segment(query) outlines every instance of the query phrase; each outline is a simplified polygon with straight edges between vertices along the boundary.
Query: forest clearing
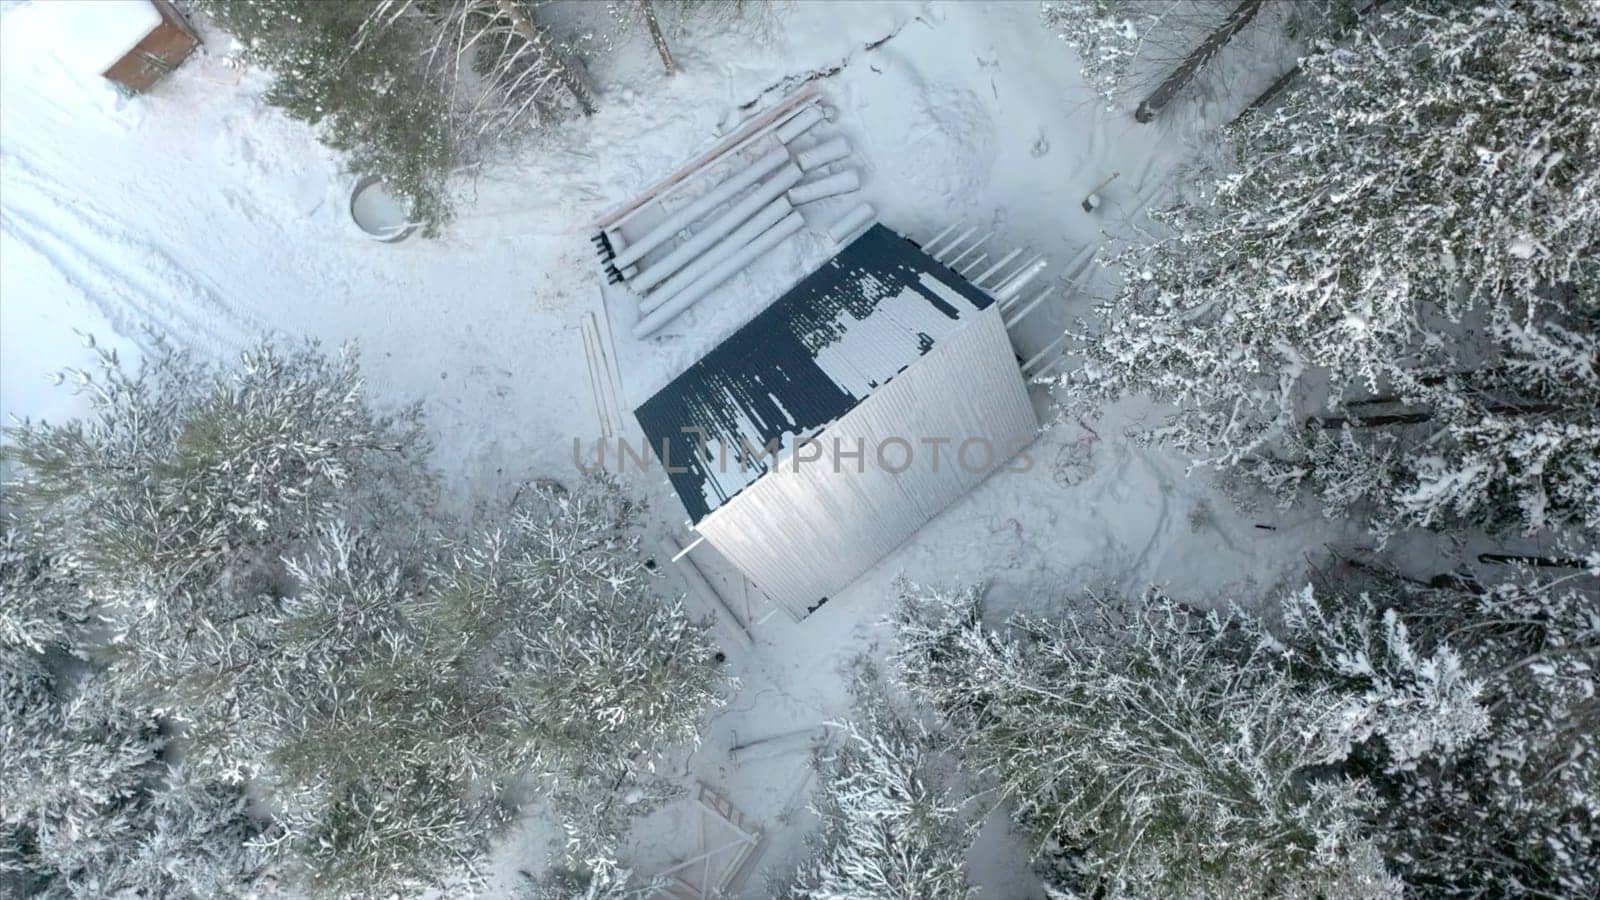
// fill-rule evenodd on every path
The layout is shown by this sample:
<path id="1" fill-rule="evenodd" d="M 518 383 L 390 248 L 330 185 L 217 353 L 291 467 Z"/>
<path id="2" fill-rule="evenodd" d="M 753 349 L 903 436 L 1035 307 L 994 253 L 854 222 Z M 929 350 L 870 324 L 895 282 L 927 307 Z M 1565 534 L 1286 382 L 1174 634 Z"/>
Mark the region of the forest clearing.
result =
<path id="1" fill-rule="evenodd" d="M 1600 9 L 1590 0 L 1019 0 L 1015 2 L 594 0 L 0 0 L 0 895 L 52 897 L 960 898 L 1595 897 L 1600 861 Z"/>

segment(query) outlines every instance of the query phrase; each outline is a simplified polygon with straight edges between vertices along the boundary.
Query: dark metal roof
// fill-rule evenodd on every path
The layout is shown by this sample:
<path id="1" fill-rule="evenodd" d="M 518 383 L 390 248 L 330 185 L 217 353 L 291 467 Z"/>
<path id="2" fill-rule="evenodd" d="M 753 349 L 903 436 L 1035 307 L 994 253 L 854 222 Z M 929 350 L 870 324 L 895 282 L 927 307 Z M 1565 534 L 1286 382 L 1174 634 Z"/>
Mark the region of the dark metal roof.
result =
<path id="1" fill-rule="evenodd" d="M 879 224 L 874 226 L 637 408 L 635 415 L 692 521 L 697 522 L 766 471 L 772 457 L 756 460 L 733 458 L 742 448 L 795 447 L 846 413 L 993 300 L 908 240 Z"/>

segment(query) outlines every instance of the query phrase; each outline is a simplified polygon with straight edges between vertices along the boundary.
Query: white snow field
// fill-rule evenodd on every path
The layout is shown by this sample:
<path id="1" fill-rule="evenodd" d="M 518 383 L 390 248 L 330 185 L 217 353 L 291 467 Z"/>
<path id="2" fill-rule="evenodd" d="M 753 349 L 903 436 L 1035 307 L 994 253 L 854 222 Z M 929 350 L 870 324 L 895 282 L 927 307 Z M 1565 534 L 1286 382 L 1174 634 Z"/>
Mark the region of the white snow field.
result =
<path id="1" fill-rule="evenodd" d="M 1129 107 L 1108 111 L 1083 83 L 1074 54 L 1039 23 L 1037 3 L 803 2 L 790 3 L 760 40 L 696 25 L 671 36 L 681 71 L 667 79 L 646 39 L 591 66 L 602 100 L 594 117 L 567 123 L 490 168 L 462 175 L 458 217 L 439 239 L 382 244 L 361 233 L 347 216 L 350 178 L 310 131 L 260 101 L 270 74 L 223 66 L 228 38 L 208 31 L 206 48 L 144 97 L 128 98 L 55 56 L 41 4 L 5 4 L 0 36 L 0 415 L 62 417 L 74 410 L 70 393 L 49 386 L 46 373 L 80 361 L 76 328 L 134 354 L 157 334 L 206 355 L 230 355 L 266 332 L 359 344 L 375 397 L 397 403 L 421 397 L 456 502 L 494 504 L 529 477 L 574 478 L 573 441 L 597 436 L 580 322 L 599 307 L 599 279 L 588 224 L 809 79 L 838 117 L 828 128 L 848 138 L 863 184 L 859 197 L 872 203 L 885 225 L 923 240 L 959 218 L 995 231 L 993 244 L 1049 254 L 1053 281 L 1110 237 L 1136 235 L 1143 211 L 1174 187 L 1173 172 L 1205 151 L 1214 128 L 1287 66 L 1292 51 L 1244 35 L 1220 63 L 1227 72 L 1151 126 L 1134 123 Z M 1124 435 L 1160 411 L 1129 403 L 1090 421 L 1055 421 L 1042 387 L 1035 402 L 1049 424 L 1027 452 L 1031 470 L 996 474 L 806 621 L 791 623 L 709 551 L 692 557 L 752 628 L 755 649 L 726 648 L 740 687 L 707 727 L 701 746 L 668 760 L 687 786 L 701 779 L 766 826 L 770 839 L 742 896 L 764 897 L 804 850 L 808 761 L 804 752 L 733 766 L 730 746 L 848 716 L 845 667 L 857 655 L 881 656 L 889 639 L 881 623 L 901 574 L 926 584 L 985 583 L 992 608 L 1046 610 L 1087 586 L 1132 593 L 1162 583 L 1189 598 L 1253 602 L 1304 566 L 1304 554 L 1332 539 L 1334 526 L 1313 514 L 1244 516 L 1183 458 L 1138 446 Z M 697 358 L 830 253 L 818 222 L 646 341 L 618 340 L 628 409 Z M 1043 896 L 1027 869 L 1028 853 L 994 816 L 974 852 L 971 872 L 990 898 Z M 647 874 L 688 853 L 700 837 L 689 809 L 672 807 L 639 823 L 631 863 Z M 1073 317 L 1088 315 L 1106 276 L 1092 268 L 1029 316 L 1022 350 L 1044 348 Z M 541 869 L 546 828 L 532 820 L 499 851 L 491 895 L 502 895 L 518 870 Z M 632 488 L 652 503 L 651 547 L 669 530 L 681 539 L 683 514 L 660 473 L 627 473 Z M 1081 210 L 1083 195 L 1116 170 L 1094 214 Z M 664 591 L 686 591 L 681 575 L 663 559 Z"/>

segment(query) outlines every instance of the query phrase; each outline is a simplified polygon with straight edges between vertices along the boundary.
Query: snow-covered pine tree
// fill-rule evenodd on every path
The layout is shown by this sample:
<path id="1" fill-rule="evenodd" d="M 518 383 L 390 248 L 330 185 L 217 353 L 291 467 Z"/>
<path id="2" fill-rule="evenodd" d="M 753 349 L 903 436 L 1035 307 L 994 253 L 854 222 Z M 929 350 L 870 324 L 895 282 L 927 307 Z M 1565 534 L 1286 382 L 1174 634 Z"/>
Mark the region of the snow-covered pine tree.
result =
<path id="1" fill-rule="evenodd" d="M 245 58 L 272 70 L 276 77 L 265 96 L 268 102 L 317 127 L 320 138 L 331 147 L 346 153 L 351 171 L 379 176 L 386 186 L 408 202 L 410 216 L 432 234 L 450 217 L 451 205 L 446 182 L 452 168 L 460 163 L 451 129 L 448 102 L 422 66 L 426 49 L 418 32 L 400 27 L 363 34 L 362 27 L 372 9 L 371 4 L 317 0 L 197 0 L 198 7 L 243 44 Z"/>
<path id="2" fill-rule="evenodd" d="M 1237 33 L 1260 15 L 1273 20 L 1271 27 L 1298 41 L 1335 27 L 1352 16 L 1356 0 L 1312 0 L 1290 4 L 1263 4 L 1254 0 L 1040 0 L 1043 24 L 1074 50 L 1082 63 L 1081 74 L 1089 86 L 1114 109 L 1130 89 L 1145 88 L 1149 94 L 1139 106 L 1141 121 L 1148 121 L 1202 71 Z"/>
<path id="3" fill-rule="evenodd" d="M 262 830 L 247 812 L 242 785 L 216 780 L 193 781 L 163 761 L 164 739 L 156 712 L 135 702 L 118 701 L 89 674 L 65 684 L 41 662 L 28 668 L 15 659 L 0 660 L 0 885 L 9 879 L 22 895 L 48 898 L 126 896 L 189 898 L 200 900 L 244 895 L 258 874 L 260 855 L 250 847 Z M 0 657 L 18 653 L 8 647 Z"/>
<path id="4" fill-rule="evenodd" d="M 1341 777 L 1314 778 L 1317 767 L 1328 762 L 1326 738 L 1340 699 L 1330 688 L 1297 683 L 1281 653 L 1252 619 L 1198 614 L 1156 593 L 1136 607 L 1092 598 L 1085 615 L 1057 623 L 1018 617 L 1005 637 L 984 628 L 974 591 L 953 595 L 907 596 L 897 616 L 901 645 L 896 658 L 906 685 L 946 720 L 953 744 L 972 768 L 994 779 L 1023 830 L 1035 837 L 1047 884 L 1062 897 L 1393 897 L 1399 892 L 1363 827 L 1376 799 L 1358 783 Z"/>
<path id="5" fill-rule="evenodd" d="M 679 605 L 654 597 L 629 530 L 635 511 L 611 486 L 601 484 L 571 495 L 530 487 L 507 521 L 479 530 L 401 548 L 333 526 L 289 569 L 295 588 L 255 628 L 260 648 L 215 684 L 217 703 L 187 707 L 198 733 L 215 720 L 231 723 L 212 753 L 266 757 L 260 771 L 288 832 L 284 859 L 322 892 L 382 894 L 472 872 L 490 840 L 518 808 L 512 800 L 518 780 L 530 775 L 568 833 L 568 855 L 589 865 L 613 851 L 629 818 L 651 808 L 630 795 L 659 795 L 648 766 L 659 750 L 694 739 L 699 721 L 720 687 L 712 644 Z"/>
<path id="6" fill-rule="evenodd" d="M 445 558 L 429 567 L 430 626 L 448 638 L 465 640 L 456 664 L 478 673 L 473 680 L 500 712 L 500 728 L 487 736 L 489 770 L 527 772 L 540 776 L 565 832 L 564 856 L 608 877 L 616 873 L 614 854 L 629 820 L 668 800 L 672 790 L 652 777 L 654 757 L 666 748 L 694 741 L 705 711 L 719 703 L 724 680 L 717 670 L 716 649 L 704 627 L 692 624 L 682 604 L 655 596 L 635 532 L 640 509 L 608 480 L 591 480 L 571 493 L 545 485 L 526 488 L 505 522 L 445 545 Z"/>
<path id="7" fill-rule="evenodd" d="M 73 577 L 28 543 L 9 514 L 0 555 L 0 892 L 45 898 L 138 897 L 223 898 L 243 895 L 257 883 L 261 860 L 250 841 L 263 837 L 261 823 L 248 814 L 241 784 L 215 780 L 194 781 L 163 759 L 168 742 L 156 711 L 132 699 L 113 694 L 89 665 L 69 655 L 68 644 L 87 617 L 71 596 Z"/>
<path id="8" fill-rule="evenodd" d="M 1421 761 L 1457 753 L 1485 734 L 1489 718 L 1481 701 L 1482 685 L 1464 671 L 1458 654 L 1449 645 L 1430 641 L 1420 648 L 1395 610 L 1367 592 L 1337 598 L 1333 604 L 1322 603 L 1313 584 L 1285 596 L 1282 606 L 1287 645 L 1300 654 L 1297 663 L 1310 666 L 1322 677 L 1345 691 L 1326 730 L 1329 758 L 1343 759 L 1375 737 L 1383 741 L 1387 767 L 1397 771 L 1416 767 Z"/>
<path id="9" fill-rule="evenodd" d="M 1543 578 L 1533 571 L 1486 589 L 1457 579 L 1440 586 L 1418 585 L 1371 568 L 1328 573 L 1319 587 L 1292 594 L 1285 601 L 1285 639 L 1303 676 L 1345 692 L 1342 740 L 1351 748 L 1351 770 L 1374 782 L 1385 802 L 1377 837 L 1400 874 L 1423 896 L 1458 897 L 1580 897 L 1600 883 L 1600 625 L 1595 612 L 1600 585 L 1592 573 Z"/>
<path id="10" fill-rule="evenodd" d="M 230 369 L 212 369 L 171 351 L 157 352 L 136 375 L 102 352 L 99 373 L 74 373 L 91 405 L 88 419 L 61 424 L 25 423 L 9 432 L 6 511 L 52 569 L 24 568 L 37 596 L 14 621 L 47 626 L 103 667 L 94 691 L 162 711 L 161 727 L 179 734 L 186 767 L 201 781 L 254 779 L 286 835 L 272 844 L 285 873 L 329 892 L 382 894 L 470 869 L 505 813 L 509 787 L 531 774 L 569 819 L 576 851 L 608 846 L 639 805 L 622 803 L 625 792 L 650 793 L 648 757 L 665 745 L 692 739 L 699 716 L 720 688 L 712 644 L 677 605 L 655 599 L 629 530 L 637 512 L 609 486 L 567 495 L 530 491 L 505 520 L 468 531 L 437 523 L 414 410 L 392 420 L 368 406 L 353 355 L 330 360 L 311 348 L 285 353 L 263 346 Z"/>
<path id="11" fill-rule="evenodd" d="M 172 708 L 218 702 L 217 678 L 252 660 L 259 637 L 254 631 L 288 585 L 282 560 L 301 551 L 327 523 L 421 525 L 434 488 L 418 459 L 427 452 L 412 409 L 391 420 L 369 409 L 353 352 L 329 359 L 311 345 L 285 352 L 265 343 L 242 355 L 237 367 L 215 368 L 160 343 L 135 373 L 127 371 L 113 353 L 96 349 L 97 371 L 67 371 L 89 405 L 87 417 L 58 424 L 28 421 L 8 430 L 8 512 L 42 555 L 70 575 L 78 602 L 104 622 L 78 652 L 108 665 L 106 677 L 116 689 Z M 245 760 L 216 767 L 216 774 L 247 775 Z M 203 759 L 205 740 L 190 743 Z"/>
<path id="12" fill-rule="evenodd" d="M 694 740 L 703 712 L 718 703 L 724 679 L 717 671 L 716 649 L 704 627 L 692 624 L 682 603 L 655 596 L 636 531 L 642 510 L 609 479 L 590 479 L 572 492 L 545 484 L 526 487 L 505 522 L 447 545 L 448 557 L 430 570 L 436 596 L 435 627 L 478 637 L 467 658 L 487 667 L 498 690 L 513 705 L 517 743 L 509 744 L 504 764 L 555 774 L 570 783 L 631 785 L 645 774 L 648 761 L 662 748 Z"/>
<path id="13" fill-rule="evenodd" d="M 1553 530 L 1558 540 L 1582 545 L 1600 533 L 1600 510 L 1592 501 L 1600 487 L 1600 417 L 1583 398 L 1600 394 L 1600 361 L 1591 346 L 1600 330 L 1600 311 L 1546 320 L 1540 332 L 1513 324 L 1489 329 L 1499 359 L 1475 371 L 1415 377 L 1407 388 L 1343 404 L 1342 415 L 1308 418 L 1305 429 L 1291 429 L 1272 451 L 1241 460 L 1238 470 L 1269 489 L 1286 505 L 1309 490 L 1331 516 L 1365 514 L 1380 539 L 1406 526 L 1441 528 L 1469 523 L 1497 531 Z"/>
<path id="14" fill-rule="evenodd" d="M 894 900 L 913 897 L 928 900 L 963 900 L 976 894 L 965 875 L 966 857 L 976 831 L 950 784 L 954 767 L 936 735 L 929 733 L 902 701 L 891 697 L 870 665 L 858 669 L 854 687 L 856 710 L 833 745 L 821 751 L 816 763 L 820 781 L 811 805 L 823 824 L 812 842 L 812 856 L 802 864 L 785 896 L 810 900 Z"/>
<path id="15" fill-rule="evenodd" d="M 1600 531 L 1600 408 L 1595 338 L 1600 322 L 1600 77 L 1600 7 L 1582 2 L 1516 0 L 1499 4 L 1391 3 L 1368 15 L 1348 43 L 1315 52 L 1278 110 L 1245 118 L 1231 138 L 1237 165 L 1200 198 L 1158 216 L 1172 229 L 1169 239 L 1122 255 L 1125 283 L 1104 311 L 1104 329 L 1085 338 L 1085 366 L 1071 382 L 1080 401 L 1143 392 L 1178 408 L 1168 426 L 1153 433 L 1216 464 L 1245 466 L 1285 492 L 1309 487 L 1336 505 L 1376 493 L 1375 531 L 1466 522 Z"/>
<path id="16" fill-rule="evenodd" d="M 0 482 L 0 645 L 17 651 L 4 659 L 31 671 L 36 660 L 48 652 L 58 652 L 71 647 L 84 627 L 92 627 L 95 619 L 95 608 L 79 589 L 70 568 L 44 551 L 38 535 L 26 532 L 26 523 L 16 514 L 16 503 L 8 486 Z"/>
<path id="17" fill-rule="evenodd" d="M 1177 4 L 1164 5 L 1128 3 L 1123 0 L 1045 0 L 1040 4 L 1044 24 L 1076 52 L 1082 64 L 1081 74 L 1088 85 L 1108 103 L 1115 103 L 1127 78 L 1152 32 L 1160 28 L 1164 16 L 1171 13 Z"/>

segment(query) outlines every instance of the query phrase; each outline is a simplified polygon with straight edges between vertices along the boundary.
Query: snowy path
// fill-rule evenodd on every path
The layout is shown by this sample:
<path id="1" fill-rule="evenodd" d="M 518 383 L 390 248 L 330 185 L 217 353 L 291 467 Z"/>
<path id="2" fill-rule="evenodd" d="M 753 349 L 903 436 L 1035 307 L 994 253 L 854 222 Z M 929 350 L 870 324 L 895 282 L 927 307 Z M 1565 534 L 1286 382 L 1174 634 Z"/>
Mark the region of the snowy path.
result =
<path id="1" fill-rule="evenodd" d="M 1097 266 L 1077 266 L 1105 237 L 1128 235 L 1229 100 L 1211 99 L 1159 126 L 1136 125 L 1126 111 L 1109 112 L 1082 86 L 1072 54 L 1036 22 L 1036 3 L 947 3 L 795 4 L 780 33 L 758 42 L 737 34 L 678 36 L 679 75 L 667 81 L 643 41 L 596 72 L 605 100 L 594 118 L 569 124 L 518 158 L 466 182 L 458 219 L 440 240 L 375 245 L 344 220 L 346 178 L 311 133 L 261 104 L 259 72 L 237 83 L 211 59 L 194 59 L 150 96 L 126 101 L 99 80 L 78 80 L 26 38 L 30 7 L 6 6 L 0 91 L 0 414 L 65 416 L 71 398 L 41 389 L 40 371 L 77 361 L 75 326 L 137 353 L 145 326 L 205 354 L 231 354 L 265 331 L 359 344 L 375 395 L 395 402 L 421 397 L 440 448 L 436 460 L 460 498 L 495 498 L 531 476 L 572 476 L 572 438 L 591 439 L 596 426 L 578 322 L 593 307 L 596 287 L 585 222 L 647 185 L 739 122 L 744 108 L 813 76 L 860 162 L 864 196 L 896 230 L 924 238 L 959 218 L 995 231 L 995 246 L 1028 246 L 1082 277 L 1029 318 L 1023 350 L 1042 348 L 1105 287 Z M 928 584 L 985 583 L 994 610 L 1046 610 L 1082 587 L 1135 593 L 1155 581 L 1193 598 L 1256 597 L 1303 563 L 1302 552 L 1330 538 L 1327 524 L 1241 518 L 1203 478 L 1185 479 L 1182 459 L 1133 445 L 1122 434 L 1148 410 L 1129 404 L 1092 422 L 1055 424 L 1030 449 L 1031 471 L 998 473 L 803 624 L 774 617 L 755 628 L 756 651 L 729 655 L 742 685 L 680 772 L 718 785 L 739 807 L 765 820 L 774 840 L 745 896 L 767 896 L 763 877 L 782 874 L 801 851 L 808 815 L 778 816 L 803 796 L 807 759 L 791 755 L 735 769 L 725 754 L 734 743 L 846 716 L 845 669 L 858 654 L 881 656 L 888 639 L 881 624 L 901 573 Z M 821 242 L 801 240 L 710 296 L 624 363 L 630 392 L 670 377 L 743 322 L 826 251 Z M 1029 897 L 1023 853 L 1000 827 L 986 831 L 972 869 L 994 897 Z M 647 873 L 683 849 L 670 811 L 640 826 L 636 864 Z M 659 476 L 632 479 L 654 509 L 649 545 L 684 518 Z M 743 610 L 748 585 L 700 550 L 709 577 Z M 500 871 L 537 866 L 542 847 L 509 841 Z M 1100 213 L 1082 212 L 1083 194 L 1115 170 Z M 754 617 L 765 615 L 764 599 L 750 591 Z"/>

